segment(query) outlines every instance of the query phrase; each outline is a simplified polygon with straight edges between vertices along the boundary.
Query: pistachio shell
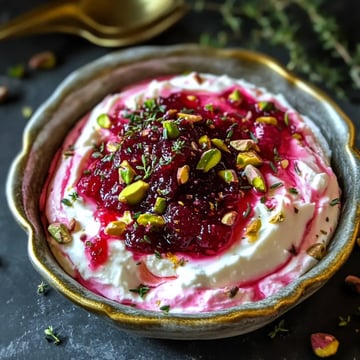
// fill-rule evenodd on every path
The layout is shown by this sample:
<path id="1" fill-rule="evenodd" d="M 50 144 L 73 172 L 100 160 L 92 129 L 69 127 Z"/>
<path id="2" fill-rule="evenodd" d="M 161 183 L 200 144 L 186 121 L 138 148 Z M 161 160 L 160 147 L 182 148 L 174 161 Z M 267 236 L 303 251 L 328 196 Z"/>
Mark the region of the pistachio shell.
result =
<path id="1" fill-rule="evenodd" d="M 135 205 L 141 202 L 144 198 L 149 187 L 149 184 L 143 181 L 143 180 L 139 180 L 127 186 L 120 192 L 119 197 L 119 201 L 130 204 L 131 205 Z"/>

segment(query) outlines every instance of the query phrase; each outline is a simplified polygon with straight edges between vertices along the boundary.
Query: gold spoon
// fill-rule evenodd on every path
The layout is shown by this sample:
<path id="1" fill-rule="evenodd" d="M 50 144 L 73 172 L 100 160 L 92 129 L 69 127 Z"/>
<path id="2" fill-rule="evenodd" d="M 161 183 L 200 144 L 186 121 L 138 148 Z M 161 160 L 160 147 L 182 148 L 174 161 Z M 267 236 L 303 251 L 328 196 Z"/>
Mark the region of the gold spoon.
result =
<path id="1" fill-rule="evenodd" d="M 179 20 L 188 10 L 183 0 L 66 0 L 58 0 L 42 6 L 16 18 L 4 25 L 0 26 L 0 40 L 13 37 L 53 32 L 69 33 L 81 36 L 98 45 L 111 47 L 128 45 L 148 39 L 162 32 Z"/>

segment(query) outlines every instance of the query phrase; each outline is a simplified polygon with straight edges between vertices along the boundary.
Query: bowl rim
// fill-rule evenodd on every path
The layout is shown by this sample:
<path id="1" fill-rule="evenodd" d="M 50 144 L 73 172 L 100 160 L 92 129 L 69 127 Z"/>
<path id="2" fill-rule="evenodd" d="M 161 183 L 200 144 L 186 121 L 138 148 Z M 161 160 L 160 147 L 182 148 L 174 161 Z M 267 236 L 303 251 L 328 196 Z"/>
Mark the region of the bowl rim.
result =
<path id="1" fill-rule="evenodd" d="M 116 51 L 102 57 L 74 71 L 63 80 L 53 93 L 33 115 L 24 130 L 21 150 L 12 163 L 8 174 L 6 186 L 6 194 L 9 207 L 15 218 L 28 234 L 28 251 L 31 262 L 37 271 L 57 290 L 75 303 L 93 312 L 103 315 L 113 321 L 124 325 L 131 332 L 135 326 L 156 326 L 161 322 L 161 328 L 167 331 L 175 326 L 184 330 L 191 330 L 192 336 L 201 328 L 211 327 L 219 323 L 231 325 L 243 320 L 251 322 L 255 318 L 261 317 L 269 322 L 312 294 L 317 288 L 316 283 L 324 284 L 345 262 L 352 252 L 360 226 L 360 205 L 358 200 L 356 209 L 352 209 L 353 227 L 343 248 L 329 263 L 326 268 L 315 266 L 307 272 L 308 276 L 304 278 L 300 277 L 287 286 L 285 290 L 258 302 L 250 303 L 227 309 L 198 314 L 164 314 L 153 311 L 133 309 L 128 306 L 119 304 L 92 293 L 85 299 L 83 290 L 79 290 L 78 283 L 66 274 L 61 274 L 62 269 L 57 273 L 45 264 L 34 246 L 34 239 L 35 233 L 33 225 L 26 219 L 22 194 L 20 190 L 25 166 L 31 147 L 32 139 L 38 135 L 35 130 L 41 122 L 43 112 L 72 90 L 74 83 L 85 80 L 101 70 L 110 67 L 117 68 L 131 59 L 139 61 L 156 57 L 159 53 L 172 56 L 184 51 L 204 55 L 231 58 L 237 61 L 250 61 L 273 71 L 282 78 L 324 105 L 328 107 L 343 121 L 348 133 L 348 138 L 342 145 L 353 166 L 352 170 L 355 177 L 360 175 L 360 153 L 355 147 L 355 128 L 350 119 L 331 98 L 322 91 L 291 73 L 275 60 L 267 55 L 239 48 L 217 49 L 191 44 L 184 44 L 164 47 L 160 46 L 144 46 Z M 171 330 L 166 338 L 178 338 L 171 336 Z M 238 331 L 235 335 L 242 333 Z"/>

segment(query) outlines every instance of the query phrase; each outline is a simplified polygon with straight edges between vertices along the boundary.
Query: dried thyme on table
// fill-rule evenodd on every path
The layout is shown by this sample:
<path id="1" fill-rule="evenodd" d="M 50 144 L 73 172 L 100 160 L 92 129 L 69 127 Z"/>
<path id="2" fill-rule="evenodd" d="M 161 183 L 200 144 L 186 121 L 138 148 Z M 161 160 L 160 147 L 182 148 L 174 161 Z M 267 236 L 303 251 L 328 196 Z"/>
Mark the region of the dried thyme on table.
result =
<path id="1" fill-rule="evenodd" d="M 355 97 L 359 98 L 360 88 L 360 38 L 356 39 L 357 43 L 349 45 L 337 16 L 336 18 L 330 11 L 333 4 L 322 0 L 227 0 L 223 2 L 199 0 L 190 1 L 192 13 L 214 13 L 221 17 L 221 25 L 216 34 L 205 29 L 199 37 L 200 44 L 220 47 L 237 45 L 258 50 L 269 45 L 285 51 L 287 59 L 285 61 L 288 69 L 306 77 L 313 83 L 323 84 L 340 98 L 346 98 L 345 94 L 353 91 Z"/>

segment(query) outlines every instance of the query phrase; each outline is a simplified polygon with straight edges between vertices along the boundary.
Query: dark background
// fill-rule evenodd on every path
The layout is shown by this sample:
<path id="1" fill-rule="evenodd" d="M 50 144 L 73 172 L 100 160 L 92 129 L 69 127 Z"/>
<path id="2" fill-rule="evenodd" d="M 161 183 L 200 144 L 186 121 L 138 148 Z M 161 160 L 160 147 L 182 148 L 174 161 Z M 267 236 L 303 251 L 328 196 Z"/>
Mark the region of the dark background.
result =
<path id="1" fill-rule="evenodd" d="M 189 360 L 233 358 L 238 359 L 317 359 L 310 348 L 310 333 L 322 331 L 334 334 L 340 342 L 340 348 L 334 359 L 360 360 L 360 315 L 360 296 L 350 291 L 344 284 L 344 278 L 349 274 L 360 275 L 360 248 L 356 246 L 350 258 L 340 270 L 320 291 L 273 323 L 252 333 L 228 339 L 207 341 L 175 341 L 140 338 L 122 332 L 95 316 L 74 305 L 51 288 L 46 295 L 37 295 L 37 286 L 42 280 L 32 267 L 27 257 L 27 236 L 14 220 L 8 209 L 4 189 L 10 163 L 21 148 L 22 132 L 27 120 L 22 113 L 22 107 L 28 106 L 35 110 L 71 71 L 113 50 L 98 47 L 74 36 L 55 34 L 0 41 L 0 82 L 9 86 L 12 93 L 8 102 L 0 105 L 0 223 L 0 359 L 159 359 L 180 359 Z M 162 34 L 139 45 L 164 45 L 199 41 L 200 34 L 205 31 L 216 33 L 222 25 L 217 14 L 199 14 L 191 12 L 173 27 Z M 359 40 L 360 1 L 329 2 L 329 11 L 335 15 L 348 41 L 354 43 Z M 58 57 L 58 65 L 53 70 L 33 72 L 23 79 L 10 78 L 7 74 L 8 69 L 17 64 L 26 63 L 32 55 L 45 50 L 53 50 Z M 0 24 L 44 1 L 0 0 Z M 339 99 L 322 83 L 323 88 L 335 99 L 360 130 L 360 107 L 358 103 Z M 52 325 L 63 341 L 59 346 L 46 342 L 43 329 Z M 264 44 L 259 49 L 283 62 L 287 61 L 283 50 Z M 287 333 L 281 333 L 272 340 L 268 335 L 282 318 L 285 322 Z M 339 327 L 339 317 L 352 316 L 348 326 Z M 228 46 L 244 46 L 241 40 L 229 42 Z M 357 136 L 356 142 L 358 149 L 360 142 Z"/>

